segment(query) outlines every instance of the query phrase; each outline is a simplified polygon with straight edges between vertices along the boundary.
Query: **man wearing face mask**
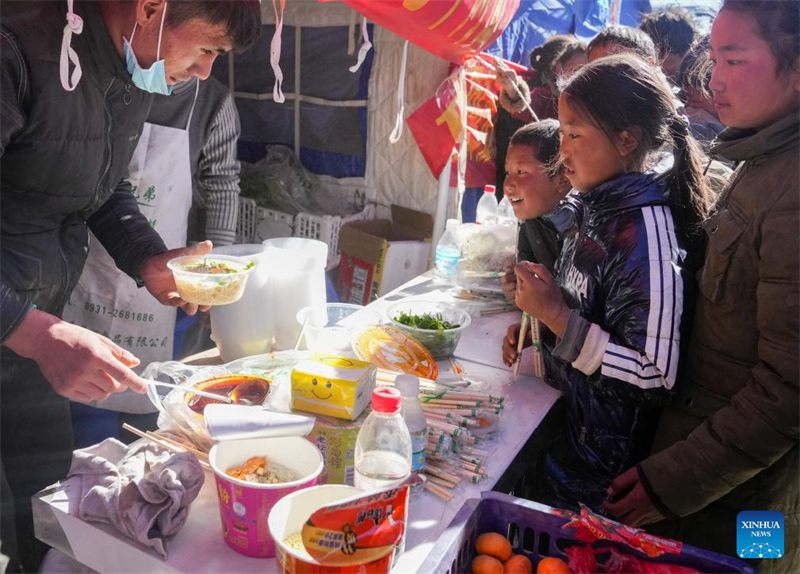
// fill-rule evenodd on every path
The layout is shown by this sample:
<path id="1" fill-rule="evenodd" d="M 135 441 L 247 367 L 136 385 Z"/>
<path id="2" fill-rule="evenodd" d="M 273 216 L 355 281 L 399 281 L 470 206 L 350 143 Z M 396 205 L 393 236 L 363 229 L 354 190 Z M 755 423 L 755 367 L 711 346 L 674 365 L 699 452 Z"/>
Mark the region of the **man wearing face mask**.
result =
<path id="1" fill-rule="evenodd" d="M 134 355 L 108 339 L 58 319 L 80 274 L 89 248 L 87 227 L 108 252 L 116 265 L 163 304 L 181 307 L 193 314 L 197 308 L 181 300 L 165 263 L 177 255 L 208 252 L 210 243 L 170 251 L 139 210 L 125 173 L 151 107 L 152 93 L 168 94 L 173 84 L 193 78 L 207 79 L 216 56 L 231 50 L 242 50 L 254 43 L 261 29 L 259 0 L 203 0 L 3 1 L 0 5 L 0 265 L 0 517 L 0 570 L 36 570 L 43 551 L 33 538 L 30 495 L 67 474 L 72 447 L 68 399 L 100 400 L 127 388 L 143 392 L 146 385 L 130 369 L 139 362 Z"/>

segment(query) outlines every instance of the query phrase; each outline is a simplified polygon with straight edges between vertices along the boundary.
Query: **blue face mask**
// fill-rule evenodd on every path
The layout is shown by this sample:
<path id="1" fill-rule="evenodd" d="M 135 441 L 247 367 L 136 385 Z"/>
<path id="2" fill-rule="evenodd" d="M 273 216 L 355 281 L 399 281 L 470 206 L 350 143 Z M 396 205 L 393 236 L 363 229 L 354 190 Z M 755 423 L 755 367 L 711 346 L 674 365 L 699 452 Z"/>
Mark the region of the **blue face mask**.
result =
<path id="1" fill-rule="evenodd" d="M 146 70 L 139 65 L 132 48 L 132 44 L 136 29 L 137 24 L 135 22 L 130 41 L 124 38 L 124 45 L 123 47 L 128 71 L 132 78 L 133 84 L 140 89 L 147 92 L 163 95 L 172 95 L 173 87 L 167 84 L 164 59 L 160 59 L 160 48 L 166 10 L 166 2 L 165 2 L 159 31 L 156 60 L 150 68 Z"/>

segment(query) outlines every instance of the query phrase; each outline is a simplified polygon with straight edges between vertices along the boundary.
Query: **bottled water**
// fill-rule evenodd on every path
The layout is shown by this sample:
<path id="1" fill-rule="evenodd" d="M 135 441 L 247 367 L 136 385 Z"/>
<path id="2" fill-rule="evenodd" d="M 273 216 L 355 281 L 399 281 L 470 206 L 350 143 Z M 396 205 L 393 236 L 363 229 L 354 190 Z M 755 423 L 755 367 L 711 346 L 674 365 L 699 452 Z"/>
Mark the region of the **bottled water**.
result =
<path id="1" fill-rule="evenodd" d="M 372 400 L 372 411 L 365 421 L 357 437 L 355 449 L 355 487 L 362 490 L 368 490 L 376 488 L 388 488 L 398 485 L 410 475 L 412 451 L 411 440 L 408 428 L 400 413 L 401 403 L 400 391 L 390 388 L 378 388 L 373 391 Z"/>
<path id="2" fill-rule="evenodd" d="M 516 224 L 517 220 L 511 203 L 507 196 L 504 196 L 498 205 L 497 212 L 497 218 L 499 223 L 504 224 Z"/>
<path id="3" fill-rule="evenodd" d="M 428 432 L 427 423 L 419 399 L 419 379 L 412 375 L 403 375 L 396 376 L 395 386 L 402 396 L 401 413 L 410 433 L 412 448 L 412 460 L 411 473 L 416 474 L 423 472 L 426 464 L 426 453 L 428 438 Z M 422 483 L 417 483 L 411 488 L 414 493 L 422 490 Z"/>
<path id="4" fill-rule="evenodd" d="M 457 234 L 459 223 L 457 219 L 449 219 L 446 223 L 446 228 L 436 247 L 434 260 L 435 276 L 446 283 L 454 284 L 456 280 L 459 261 L 461 256 L 461 250 L 457 238 Z"/>
<path id="5" fill-rule="evenodd" d="M 372 411 L 365 421 L 356 439 L 355 454 L 355 487 L 361 490 L 369 490 L 379 488 L 390 488 L 398 486 L 410 476 L 412 453 L 411 437 L 407 426 L 400 412 L 402 399 L 399 390 L 392 388 L 376 388 L 372 395 Z M 404 551 L 405 533 L 394 552 L 393 561 Z M 407 523 L 407 514 L 404 519 Z"/>
<path id="6" fill-rule="evenodd" d="M 477 205 L 476 212 L 476 222 L 480 224 L 488 223 L 496 220 L 498 213 L 498 205 L 495 193 L 495 185 L 486 185 L 484 188 L 484 192 Z"/>

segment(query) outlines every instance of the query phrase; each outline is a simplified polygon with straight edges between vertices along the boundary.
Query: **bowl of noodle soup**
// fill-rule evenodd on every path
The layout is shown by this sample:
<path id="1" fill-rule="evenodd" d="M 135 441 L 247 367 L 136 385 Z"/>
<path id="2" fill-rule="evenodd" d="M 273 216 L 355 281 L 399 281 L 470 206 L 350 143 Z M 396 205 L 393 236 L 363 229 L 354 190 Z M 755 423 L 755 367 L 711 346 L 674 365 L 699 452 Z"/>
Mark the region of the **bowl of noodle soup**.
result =
<path id="1" fill-rule="evenodd" d="M 255 263 L 243 258 L 224 255 L 209 255 L 205 256 L 186 256 L 173 259 L 168 262 L 168 266 L 174 277 L 178 293 L 184 301 L 200 305 L 216 306 L 234 303 L 240 299 L 244 291 L 248 276 L 254 269 Z"/>

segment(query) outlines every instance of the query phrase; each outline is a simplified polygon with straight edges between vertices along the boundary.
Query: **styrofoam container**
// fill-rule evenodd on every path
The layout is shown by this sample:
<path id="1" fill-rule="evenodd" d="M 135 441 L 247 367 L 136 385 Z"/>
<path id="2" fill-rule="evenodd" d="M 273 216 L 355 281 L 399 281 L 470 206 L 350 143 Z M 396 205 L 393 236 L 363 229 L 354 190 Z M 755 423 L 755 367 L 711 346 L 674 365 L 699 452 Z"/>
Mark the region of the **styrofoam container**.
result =
<path id="1" fill-rule="evenodd" d="M 284 542 L 288 537 L 301 531 L 302 527 L 312 514 L 321 507 L 353 496 L 361 492 L 354 487 L 339 485 L 327 485 L 310 488 L 288 495 L 276 504 L 268 520 L 269 532 L 275 541 L 276 551 L 276 559 L 282 572 L 286 574 L 298 574 L 303 573 L 326 574 L 362 573 L 373 574 L 389 574 L 392 564 L 392 552 L 374 561 L 356 566 L 335 566 L 323 564 L 315 560 L 306 553 L 291 548 Z"/>
<path id="2" fill-rule="evenodd" d="M 220 508 L 223 538 L 230 547 L 243 555 L 260 558 L 275 557 L 275 542 L 270 534 L 267 522 L 273 507 L 284 497 L 296 491 L 316 485 L 324 466 L 321 453 L 313 443 L 301 437 L 247 439 L 221 442 L 210 449 L 209 462 L 214 471 Z M 252 456 L 266 456 L 268 464 L 272 462 L 283 465 L 302 478 L 290 483 L 268 484 L 251 483 L 234 478 L 226 474 L 227 469 L 242 466 Z"/>

